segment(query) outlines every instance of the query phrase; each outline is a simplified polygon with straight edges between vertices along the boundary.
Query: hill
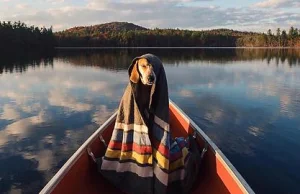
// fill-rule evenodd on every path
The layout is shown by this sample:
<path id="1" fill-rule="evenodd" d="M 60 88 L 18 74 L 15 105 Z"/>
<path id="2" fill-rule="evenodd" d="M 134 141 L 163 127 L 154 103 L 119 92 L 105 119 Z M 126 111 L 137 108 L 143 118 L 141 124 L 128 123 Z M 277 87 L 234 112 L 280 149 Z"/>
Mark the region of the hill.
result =
<path id="1" fill-rule="evenodd" d="M 122 22 L 109 22 L 111 23 L 98 24 L 100 25 L 84 26 L 74 27 L 66 30 L 62 32 L 68 33 L 92 35 L 96 33 L 107 33 L 111 32 L 130 31 L 140 30 L 141 31 L 147 30 L 149 29 L 133 24 L 134 23 Z"/>
<path id="2" fill-rule="evenodd" d="M 160 29 L 158 28 L 150 29 L 127 22 L 113 22 L 91 26 L 84 26 L 76 27 L 55 33 L 57 42 L 57 46 L 62 47 L 238 47 L 288 47 L 300 46 L 300 31 L 296 28 L 291 27 L 289 32 L 277 30 L 276 36 L 269 30 L 267 34 L 265 33 L 249 32 L 226 29 L 201 30 L 167 29 Z"/>
<path id="3" fill-rule="evenodd" d="M 117 32 L 134 31 L 165 30 L 180 30 L 178 29 L 158 29 L 160 28 L 151 29 L 127 22 L 109 22 L 109 23 L 87 26 L 78 26 L 67 29 L 56 33 L 57 34 L 65 33 L 69 33 L 78 35 L 83 34 L 88 35 L 92 35 L 96 33 L 108 33 Z M 225 35 L 240 36 L 252 34 L 260 34 L 255 32 L 236 31 L 238 30 L 225 29 L 224 28 L 220 29 L 204 30 L 201 32 L 208 33 L 218 35 Z M 190 30 L 183 30 L 186 31 L 192 31 Z M 198 31 L 194 30 L 192 30 L 196 32 Z"/>

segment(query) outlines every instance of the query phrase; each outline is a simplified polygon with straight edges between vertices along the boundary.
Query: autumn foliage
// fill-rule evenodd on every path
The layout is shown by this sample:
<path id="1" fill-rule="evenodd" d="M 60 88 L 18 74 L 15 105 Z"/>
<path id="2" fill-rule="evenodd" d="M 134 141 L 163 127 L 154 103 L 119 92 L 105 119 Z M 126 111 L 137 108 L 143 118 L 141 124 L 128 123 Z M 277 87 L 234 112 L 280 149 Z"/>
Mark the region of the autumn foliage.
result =
<path id="1" fill-rule="evenodd" d="M 58 46 L 63 47 L 238 47 L 285 47 L 290 46 L 292 47 L 300 45 L 300 32 L 295 28 L 291 27 L 289 33 L 283 30 L 282 33 L 279 28 L 274 36 L 270 29 L 267 33 L 244 32 L 226 29 L 204 30 L 198 31 L 175 29 L 149 29 L 126 22 L 114 22 L 105 24 L 83 27 L 76 27 L 55 33 Z"/>

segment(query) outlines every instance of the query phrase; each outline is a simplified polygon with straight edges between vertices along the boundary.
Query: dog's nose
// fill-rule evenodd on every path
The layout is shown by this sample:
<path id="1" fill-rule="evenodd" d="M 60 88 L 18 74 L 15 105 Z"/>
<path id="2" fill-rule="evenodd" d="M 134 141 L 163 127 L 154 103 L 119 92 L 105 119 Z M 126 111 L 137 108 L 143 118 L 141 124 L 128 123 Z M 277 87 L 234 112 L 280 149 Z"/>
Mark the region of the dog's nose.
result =
<path id="1" fill-rule="evenodd" d="M 149 75 L 148 78 L 148 79 L 149 82 L 153 82 L 154 80 L 154 76 L 153 75 Z"/>

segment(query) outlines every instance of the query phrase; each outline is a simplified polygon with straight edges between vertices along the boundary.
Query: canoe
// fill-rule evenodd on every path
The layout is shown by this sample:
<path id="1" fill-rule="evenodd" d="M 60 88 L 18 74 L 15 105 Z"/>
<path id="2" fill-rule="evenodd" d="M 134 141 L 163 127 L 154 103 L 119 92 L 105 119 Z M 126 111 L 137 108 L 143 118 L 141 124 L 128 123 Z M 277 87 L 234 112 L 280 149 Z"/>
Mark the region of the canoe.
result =
<path id="1" fill-rule="evenodd" d="M 202 158 L 200 172 L 192 193 L 195 194 L 201 193 L 220 194 L 232 193 L 236 194 L 245 193 L 255 193 L 240 174 L 220 150 L 210 138 L 174 103 L 171 99 L 169 104 L 170 116 L 170 128 L 174 136 L 178 137 L 181 136 L 187 137 L 187 134 L 196 134 L 196 138 L 197 142 L 201 148 L 207 148 L 207 150 Z M 53 194 L 70 193 L 74 194 L 77 193 L 81 194 L 86 193 L 92 194 L 96 193 L 107 194 L 121 193 L 101 176 L 101 174 L 97 172 L 97 167 L 93 159 L 94 155 L 99 157 L 105 154 L 104 153 L 106 148 L 104 143 L 109 142 L 113 129 L 117 113 L 115 112 L 103 125 L 92 134 L 68 160 L 49 182 L 45 186 L 40 192 L 42 194 L 49 193 Z"/>

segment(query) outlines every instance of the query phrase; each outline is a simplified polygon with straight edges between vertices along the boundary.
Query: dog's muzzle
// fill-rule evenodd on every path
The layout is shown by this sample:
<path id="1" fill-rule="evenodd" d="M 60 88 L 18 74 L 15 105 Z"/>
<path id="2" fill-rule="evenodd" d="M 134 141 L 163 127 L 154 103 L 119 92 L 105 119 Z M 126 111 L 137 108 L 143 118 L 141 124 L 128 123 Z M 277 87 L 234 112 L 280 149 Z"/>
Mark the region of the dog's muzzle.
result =
<path id="1" fill-rule="evenodd" d="M 146 78 L 148 79 L 148 83 L 153 83 L 155 79 L 154 75 L 150 75 Z"/>
<path id="2" fill-rule="evenodd" d="M 147 76 L 146 81 L 146 85 L 153 85 L 156 79 L 155 75 L 153 74 L 149 74 L 151 75 Z"/>

